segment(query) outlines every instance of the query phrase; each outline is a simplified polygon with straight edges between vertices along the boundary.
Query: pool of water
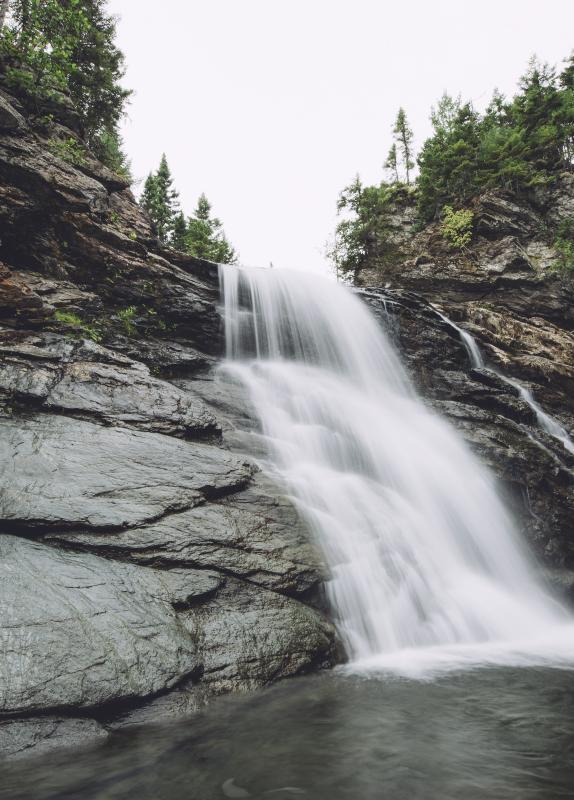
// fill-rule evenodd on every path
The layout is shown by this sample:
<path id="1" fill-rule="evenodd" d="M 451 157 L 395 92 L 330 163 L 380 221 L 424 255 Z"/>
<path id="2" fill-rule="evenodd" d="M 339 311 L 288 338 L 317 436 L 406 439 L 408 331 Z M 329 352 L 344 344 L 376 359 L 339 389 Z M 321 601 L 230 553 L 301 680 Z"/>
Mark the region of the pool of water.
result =
<path id="1" fill-rule="evenodd" d="M 201 714 L 176 723 L 143 727 L 114 734 L 104 746 L 69 754 L 63 753 L 0 765 L 0 797 L 12 800 L 78 799 L 87 800 L 213 800 L 230 797 L 325 800 L 479 800 L 574 798 L 574 671 L 530 668 L 486 668 L 428 681 L 413 680 L 390 676 L 366 677 L 337 672 L 287 681 L 254 695 L 221 698 Z"/>

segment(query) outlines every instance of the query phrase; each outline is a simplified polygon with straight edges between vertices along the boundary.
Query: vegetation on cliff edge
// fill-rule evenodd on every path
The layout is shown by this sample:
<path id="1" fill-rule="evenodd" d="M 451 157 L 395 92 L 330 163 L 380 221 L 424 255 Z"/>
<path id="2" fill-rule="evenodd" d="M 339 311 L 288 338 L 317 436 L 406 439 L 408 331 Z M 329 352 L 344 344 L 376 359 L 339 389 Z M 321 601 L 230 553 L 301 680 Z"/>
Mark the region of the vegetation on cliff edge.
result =
<path id="1" fill-rule="evenodd" d="M 534 187 L 552 184 L 560 173 L 574 168 L 574 54 L 567 59 L 561 72 L 533 58 L 519 83 L 519 92 L 508 101 L 496 90 L 484 113 L 480 113 L 469 103 L 445 94 L 431 112 L 433 133 L 424 143 L 417 158 L 418 169 L 412 199 L 416 204 L 418 218 L 415 229 L 444 218 L 447 206 L 451 211 L 446 214 L 451 221 L 464 217 L 451 218 L 449 214 L 460 214 L 472 198 L 485 189 L 509 190 L 518 196 L 526 196 Z M 335 242 L 330 254 L 341 274 L 354 276 L 375 254 L 380 262 L 392 247 L 388 223 L 392 208 L 393 190 L 410 184 L 413 165 L 412 134 L 404 110 L 400 109 L 393 130 L 393 143 L 384 165 L 390 179 L 376 186 L 362 186 L 358 178 L 341 192 L 337 209 L 343 216 L 336 229 Z M 561 232 L 556 240 L 565 265 L 574 263 L 569 253 L 574 241 L 570 233 Z M 469 244 L 471 231 L 467 225 L 463 244 Z"/>
<path id="2" fill-rule="evenodd" d="M 123 153 L 118 129 L 130 92 L 121 85 L 124 69 L 124 56 L 115 44 L 116 26 L 114 18 L 106 13 L 106 0 L 10 0 L 2 5 L 5 15 L 0 21 L 0 65 L 7 87 L 35 100 L 40 107 L 43 101 L 57 102 L 64 95 L 68 95 L 80 117 L 86 143 L 95 156 L 116 172 L 129 177 L 128 161 Z"/>

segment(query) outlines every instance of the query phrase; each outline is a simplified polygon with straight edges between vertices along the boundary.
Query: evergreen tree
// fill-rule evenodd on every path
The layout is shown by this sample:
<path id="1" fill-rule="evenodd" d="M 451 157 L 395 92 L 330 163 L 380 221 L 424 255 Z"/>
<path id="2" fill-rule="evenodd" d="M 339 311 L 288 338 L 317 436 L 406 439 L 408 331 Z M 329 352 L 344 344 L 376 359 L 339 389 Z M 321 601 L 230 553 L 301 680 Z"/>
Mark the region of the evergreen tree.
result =
<path id="1" fill-rule="evenodd" d="M 237 257 L 234 249 L 228 241 L 223 230 L 222 224 L 219 219 L 211 217 L 211 205 L 203 193 L 199 198 L 193 217 L 188 220 L 186 241 L 187 245 L 186 250 L 195 256 L 220 263 L 236 263 Z"/>
<path id="2" fill-rule="evenodd" d="M 398 160 L 396 143 L 393 143 L 390 149 L 386 160 L 384 164 L 384 168 L 391 174 L 391 178 L 393 183 L 399 183 Z"/>
<path id="3" fill-rule="evenodd" d="M 170 244 L 175 250 L 186 251 L 187 245 L 187 241 L 188 227 L 183 212 L 181 212 L 175 217 Z"/>
<path id="4" fill-rule="evenodd" d="M 104 0 L 82 0 L 82 10 L 87 22 L 80 30 L 80 35 L 72 39 L 70 57 L 74 67 L 69 77 L 68 86 L 73 101 L 81 115 L 85 126 L 88 143 L 92 149 L 97 150 L 100 138 L 106 134 L 110 136 L 117 132 L 117 126 L 123 114 L 125 104 L 131 93 L 122 87 L 120 82 L 124 74 L 124 56 L 115 44 L 116 26 L 114 18 L 106 13 Z"/>
<path id="5" fill-rule="evenodd" d="M 176 219 L 179 213 L 178 194 L 173 187 L 173 181 L 165 154 L 162 155 L 158 169 L 155 173 L 150 173 L 145 182 L 143 192 L 139 202 L 148 212 L 155 226 L 160 242 L 165 245 L 170 243 L 174 230 Z"/>
<path id="6" fill-rule="evenodd" d="M 334 244 L 327 254 L 335 263 L 337 274 L 346 278 L 355 278 L 362 268 L 376 257 L 383 261 L 394 250 L 389 237 L 393 203 L 404 189 L 400 186 L 383 183 L 379 186 L 363 187 L 358 174 L 354 181 L 340 193 L 337 205 L 338 215 L 344 214 L 344 218 L 337 225 Z"/>
<path id="7" fill-rule="evenodd" d="M 105 0 L 11 0 L 7 3 L 2 0 L 0 11 L 5 22 L 7 9 L 11 12 L 9 25 L 0 26 L 0 54 L 4 63 L 7 85 L 23 91 L 33 97 L 57 97 L 57 91 L 69 93 L 83 121 L 87 143 L 104 162 L 109 155 L 111 168 L 120 161 L 125 169 L 126 161 L 121 152 L 118 124 L 123 114 L 130 92 L 119 84 L 123 75 L 123 55 L 114 42 L 116 32 L 114 18 L 105 13 Z"/>
<path id="8" fill-rule="evenodd" d="M 405 173 L 407 186 L 410 184 L 410 172 L 415 166 L 413 159 L 413 133 L 409 126 L 404 108 L 399 108 L 393 132 L 398 149 L 400 152 L 402 162 Z M 395 146 L 395 157 L 397 151 Z"/>

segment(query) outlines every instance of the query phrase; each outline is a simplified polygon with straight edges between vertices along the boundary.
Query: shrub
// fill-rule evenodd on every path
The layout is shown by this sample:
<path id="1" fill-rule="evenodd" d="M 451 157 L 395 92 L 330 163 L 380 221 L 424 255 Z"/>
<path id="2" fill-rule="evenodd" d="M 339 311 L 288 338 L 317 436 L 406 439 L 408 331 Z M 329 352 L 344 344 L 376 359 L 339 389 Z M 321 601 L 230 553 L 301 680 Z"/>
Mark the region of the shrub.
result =
<path id="1" fill-rule="evenodd" d="M 59 158 L 67 162 L 76 166 L 85 166 L 87 163 L 85 148 L 82 143 L 72 137 L 65 139 L 59 139 L 53 138 L 49 140 L 48 145 L 51 152 Z"/>
<path id="2" fill-rule="evenodd" d="M 134 321 L 137 311 L 136 307 L 132 305 L 124 309 L 118 311 L 116 315 L 122 325 L 127 336 L 132 336 L 136 334 L 137 330 Z"/>
<path id="3" fill-rule="evenodd" d="M 472 230 L 474 215 L 472 211 L 467 209 L 461 209 L 457 211 L 448 205 L 443 208 L 443 220 L 441 226 L 441 231 L 444 238 L 455 248 L 461 249 L 467 246 L 472 240 Z"/>
<path id="4" fill-rule="evenodd" d="M 53 318 L 58 322 L 68 327 L 78 329 L 88 338 L 97 343 L 101 342 L 102 338 L 102 334 L 96 327 L 85 322 L 76 314 L 70 311 L 56 310 Z"/>

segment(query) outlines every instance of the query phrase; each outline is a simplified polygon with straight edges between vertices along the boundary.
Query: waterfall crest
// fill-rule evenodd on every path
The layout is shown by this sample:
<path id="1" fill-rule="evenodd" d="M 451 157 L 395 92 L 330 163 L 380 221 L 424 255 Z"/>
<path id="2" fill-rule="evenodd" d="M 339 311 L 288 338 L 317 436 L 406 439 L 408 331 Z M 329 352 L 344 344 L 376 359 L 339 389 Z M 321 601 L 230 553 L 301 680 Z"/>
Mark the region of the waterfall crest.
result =
<path id="1" fill-rule="evenodd" d="M 568 615 L 534 576 L 527 553 L 498 495 L 492 478 L 448 424 L 426 408 L 416 394 L 395 350 L 365 305 L 348 290 L 328 280 L 298 272 L 224 267 L 221 274 L 228 362 L 225 369 L 246 386 L 258 414 L 271 466 L 284 482 L 325 555 L 331 575 L 326 588 L 342 638 L 352 661 L 390 665 L 435 653 L 437 661 L 467 660 L 472 661 L 504 660 L 510 641 L 514 661 L 548 652 L 547 632 L 568 625 Z M 553 656 L 562 660 L 574 652 L 563 634 Z"/>

